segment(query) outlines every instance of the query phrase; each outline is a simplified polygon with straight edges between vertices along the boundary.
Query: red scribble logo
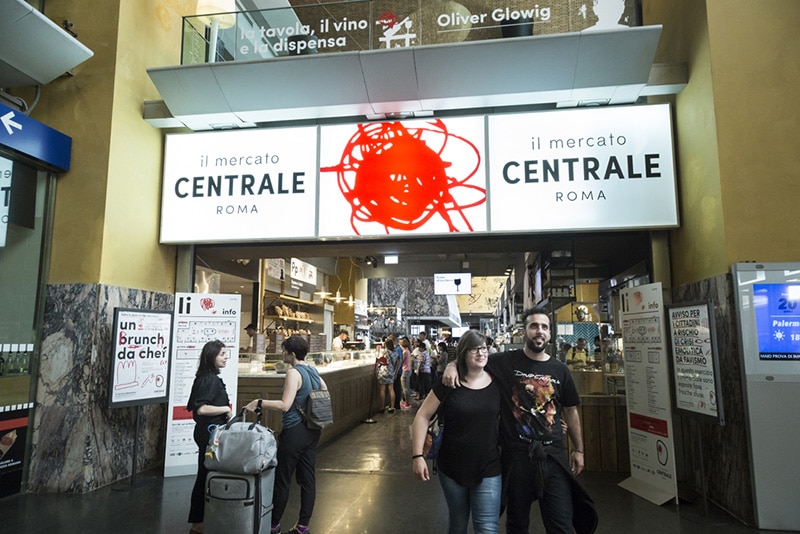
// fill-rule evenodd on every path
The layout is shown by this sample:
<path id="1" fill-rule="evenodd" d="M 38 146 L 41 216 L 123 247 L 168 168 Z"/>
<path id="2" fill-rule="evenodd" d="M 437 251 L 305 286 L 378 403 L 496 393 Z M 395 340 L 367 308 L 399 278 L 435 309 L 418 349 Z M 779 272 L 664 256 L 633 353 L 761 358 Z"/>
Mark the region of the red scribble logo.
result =
<path id="1" fill-rule="evenodd" d="M 205 311 L 207 311 L 212 308 L 214 307 L 215 303 L 213 299 L 209 298 L 202 298 L 200 301 L 201 308 Z"/>
<path id="2" fill-rule="evenodd" d="M 481 156 L 476 146 L 465 138 L 448 132 L 446 125 L 439 119 L 408 128 L 399 122 L 388 122 L 361 124 L 344 148 L 340 162 L 333 166 L 320 168 L 322 172 L 336 172 L 340 191 L 351 207 L 351 225 L 356 235 L 361 235 L 357 227 L 358 222 L 381 224 L 387 234 L 392 230 L 409 231 L 419 229 L 436 215 L 446 222 L 449 232 L 472 231 L 473 227 L 464 210 L 486 203 L 486 190 L 480 186 L 467 183 L 477 172 L 481 164 Z M 453 162 L 457 162 L 464 176 L 450 176 L 447 171 L 453 169 Z"/>
<path id="3" fill-rule="evenodd" d="M 393 12 L 389 11 L 385 11 L 379 16 L 376 22 L 381 25 L 385 28 L 391 28 L 398 24 L 399 20 L 397 16 Z"/>

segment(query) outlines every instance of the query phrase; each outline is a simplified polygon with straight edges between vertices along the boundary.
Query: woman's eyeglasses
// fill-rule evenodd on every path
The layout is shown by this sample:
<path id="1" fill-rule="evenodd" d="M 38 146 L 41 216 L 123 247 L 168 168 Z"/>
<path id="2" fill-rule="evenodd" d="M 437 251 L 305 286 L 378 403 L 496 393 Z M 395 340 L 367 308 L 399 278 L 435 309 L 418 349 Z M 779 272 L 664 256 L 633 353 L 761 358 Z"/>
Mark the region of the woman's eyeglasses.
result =
<path id="1" fill-rule="evenodd" d="M 477 347 L 468 349 L 469 353 L 476 354 L 480 352 L 487 353 L 488 353 L 488 347 L 486 346 L 479 346 L 481 347 Z"/>

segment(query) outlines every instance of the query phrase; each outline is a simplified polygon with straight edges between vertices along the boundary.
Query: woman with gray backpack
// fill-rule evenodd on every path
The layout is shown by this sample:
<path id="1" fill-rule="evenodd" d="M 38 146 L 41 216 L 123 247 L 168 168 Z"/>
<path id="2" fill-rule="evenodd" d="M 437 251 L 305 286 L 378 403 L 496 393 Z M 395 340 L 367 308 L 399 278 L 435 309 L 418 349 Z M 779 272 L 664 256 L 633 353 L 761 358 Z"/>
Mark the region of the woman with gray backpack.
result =
<path id="1" fill-rule="evenodd" d="M 288 502 L 291 479 L 293 474 L 301 488 L 300 508 L 298 521 L 288 532 L 292 534 L 305 534 L 309 532 L 309 526 L 315 502 L 316 490 L 315 470 L 316 452 L 321 432 L 319 428 L 311 429 L 304 421 L 298 406 L 306 406 L 308 397 L 312 390 L 317 389 L 327 390 L 327 385 L 314 367 L 310 366 L 304 361 L 310 347 L 304 336 L 292 335 L 283 342 L 283 362 L 291 365 L 286 374 L 281 400 L 268 400 L 256 399 L 247 404 L 245 408 L 253 413 L 260 404 L 262 408 L 282 412 L 282 429 L 278 439 L 277 462 L 273 495 L 272 525 L 271 534 L 281 533 L 280 521 Z"/>

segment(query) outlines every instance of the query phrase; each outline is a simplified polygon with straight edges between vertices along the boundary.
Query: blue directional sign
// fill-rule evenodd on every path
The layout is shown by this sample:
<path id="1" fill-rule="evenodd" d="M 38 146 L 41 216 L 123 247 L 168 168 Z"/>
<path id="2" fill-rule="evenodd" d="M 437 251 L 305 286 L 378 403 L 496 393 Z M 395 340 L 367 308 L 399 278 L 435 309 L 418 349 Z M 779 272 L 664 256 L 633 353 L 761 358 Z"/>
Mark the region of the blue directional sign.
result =
<path id="1" fill-rule="evenodd" d="M 0 104 L 0 147 L 5 147 L 34 159 L 39 162 L 45 167 L 56 172 L 65 172 L 69 170 L 70 164 L 72 138 L 15 110 L 4 105 Z"/>

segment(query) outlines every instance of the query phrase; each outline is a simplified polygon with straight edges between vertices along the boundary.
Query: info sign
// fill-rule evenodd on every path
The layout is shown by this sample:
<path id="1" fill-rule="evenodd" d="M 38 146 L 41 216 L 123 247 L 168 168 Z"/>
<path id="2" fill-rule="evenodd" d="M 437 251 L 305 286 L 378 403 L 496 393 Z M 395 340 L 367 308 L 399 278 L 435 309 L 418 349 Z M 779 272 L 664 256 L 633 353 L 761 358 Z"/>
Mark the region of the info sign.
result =
<path id="1" fill-rule="evenodd" d="M 172 314 L 166 311 L 115 308 L 112 347 L 112 362 L 110 370 L 109 393 L 109 407 L 114 408 L 166 402 L 168 394 L 169 359 L 172 329 Z"/>
<path id="2" fill-rule="evenodd" d="M 675 409 L 694 415 L 707 416 L 724 425 L 720 386 L 718 358 L 712 306 L 709 302 L 666 306 L 671 350 L 671 365 Z"/>
<path id="3" fill-rule="evenodd" d="M 668 360 L 664 324 L 664 309 L 661 282 L 623 289 L 620 293 L 622 304 L 621 320 L 624 349 L 624 368 L 628 419 L 631 477 L 620 483 L 621 486 L 659 505 L 677 497 L 677 482 Z"/>
<path id="4" fill-rule="evenodd" d="M 192 412 L 187 410 L 187 403 L 191 393 L 203 346 L 209 341 L 218 340 L 225 344 L 228 356 L 226 366 L 220 369 L 219 376 L 225 384 L 232 410 L 236 409 L 236 395 L 238 379 L 238 360 L 240 324 L 241 295 L 186 293 L 175 293 L 173 348 L 171 355 L 170 393 L 169 397 L 164 472 L 164 477 L 194 474 L 197 470 L 198 448 L 193 438 L 195 425 Z"/>

